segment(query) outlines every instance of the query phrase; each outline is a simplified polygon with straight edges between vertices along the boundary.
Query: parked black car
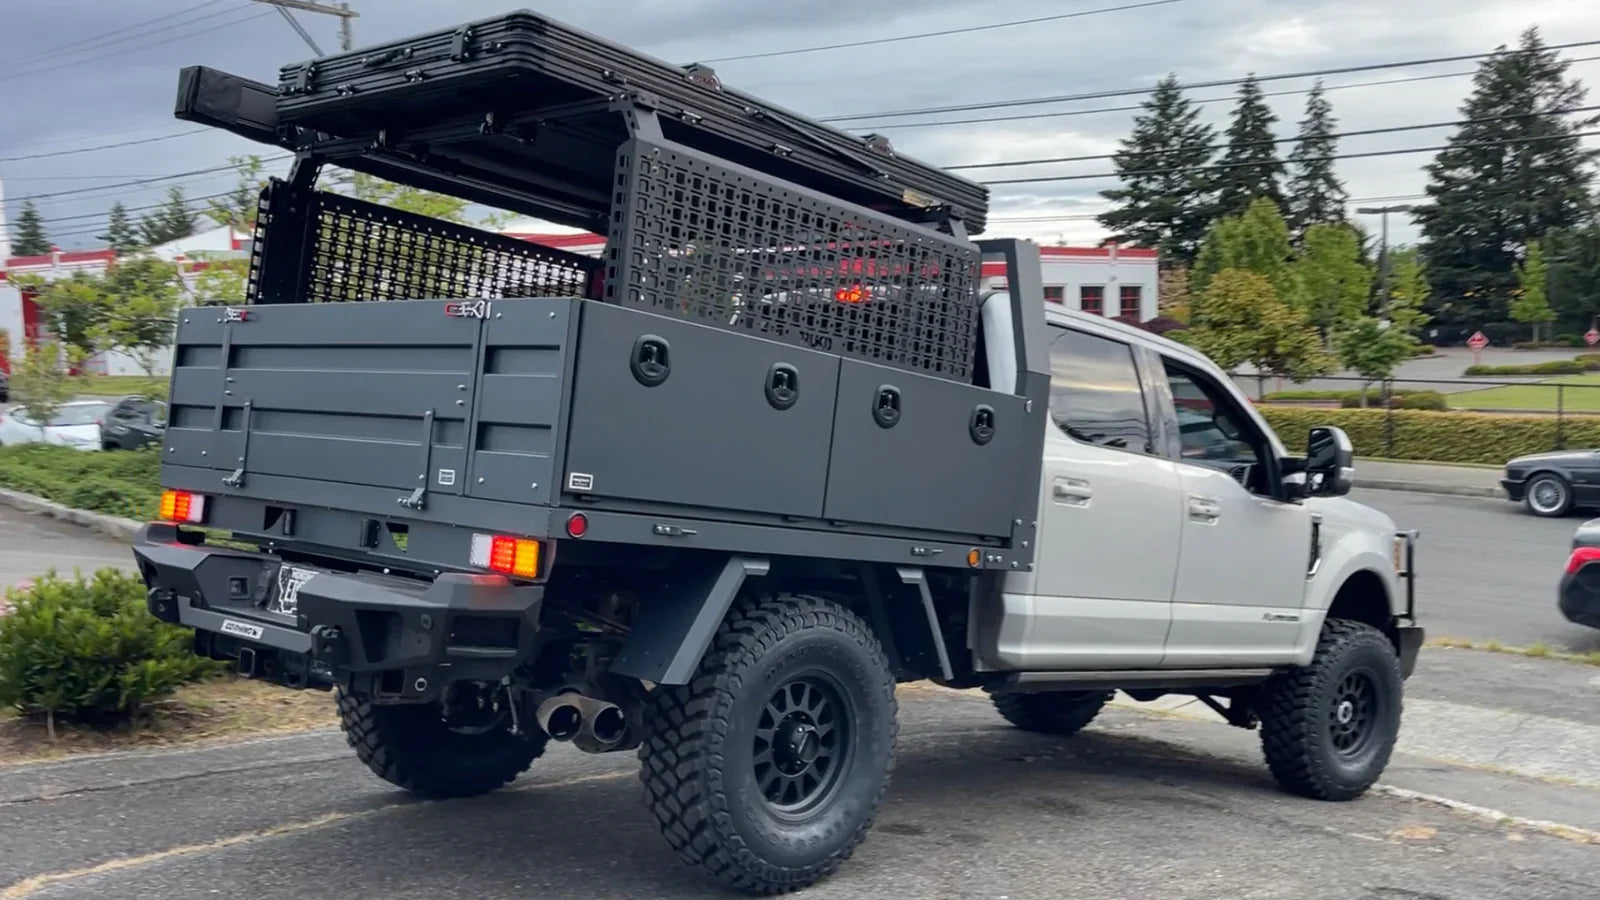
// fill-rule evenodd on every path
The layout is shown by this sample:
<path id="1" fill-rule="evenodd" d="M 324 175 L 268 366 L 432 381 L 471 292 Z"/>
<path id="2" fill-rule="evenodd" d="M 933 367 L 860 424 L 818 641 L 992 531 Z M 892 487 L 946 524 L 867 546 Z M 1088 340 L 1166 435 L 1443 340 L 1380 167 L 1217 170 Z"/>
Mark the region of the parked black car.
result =
<path id="1" fill-rule="evenodd" d="M 167 420 L 167 405 L 162 401 L 130 396 L 119 400 L 108 413 L 102 429 L 102 439 L 104 450 L 139 449 L 161 440 L 165 431 Z"/>
<path id="2" fill-rule="evenodd" d="M 1591 519 L 1580 526 L 1574 536 L 1572 552 L 1560 583 L 1559 607 L 1563 615 L 1573 623 L 1600 629 L 1600 519 Z"/>
<path id="3" fill-rule="evenodd" d="M 1507 463 L 1501 483 L 1511 501 L 1524 503 L 1532 514 L 1547 517 L 1562 517 L 1579 508 L 1600 506 L 1600 450 L 1582 449 L 1535 454 L 1515 458 Z"/>

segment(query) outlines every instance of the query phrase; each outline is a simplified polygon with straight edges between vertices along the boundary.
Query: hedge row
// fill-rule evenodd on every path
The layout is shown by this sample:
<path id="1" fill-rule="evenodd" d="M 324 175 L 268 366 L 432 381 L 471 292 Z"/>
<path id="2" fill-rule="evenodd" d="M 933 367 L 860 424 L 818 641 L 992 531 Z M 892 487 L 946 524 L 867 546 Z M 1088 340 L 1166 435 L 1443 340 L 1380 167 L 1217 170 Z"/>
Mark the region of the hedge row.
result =
<path id="1" fill-rule="evenodd" d="M 156 513 L 160 495 L 158 475 L 160 458 L 155 450 L 86 452 L 58 446 L 31 444 L 0 448 L 0 487 L 36 495 L 78 509 L 136 519 L 150 519 Z"/>
<path id="2" fill-rule="evenodd" d="M 1553 416 L 1525 416 L 1459 412 L 1365 409 L 1323 409 L 1265 406 L 1259 410 L 1292 453 L 1303 445 L 1308 429 L 1320 425 L 1334 425 L 1348 432 L 1358 456 L 1454 463 L 1478 463 L 1499 465 L 1516 456 L 1555 449 L 1559 421 Z M 1600 417 L 1567 418 L 1561 428 L 1566 447 L 1600 446 Z M 1393 417 L 1393 442 L 1386 438 L 1386 419 Z"/>
<path id="3" fill-rule="evenodd" d="M 1337 401 L 1345 408 L 1362 408 L 1361 393 L 1357 391 L 1317 390 L 1288 390 L 1267 393 L 1263 399 L 1267 402 L 1282 401 Z M 1390 401 L 1395 408 L 1408 409 L 1443 410 L 1449 407 L 1443 394 L 1430 390 L 1398 390 L 1391 392 Z M 1372 407 L 1381 406 L 1382 395 L 1380 390 L 1368 389 L 1365 406 Z"/>
<path id="4" fill-rule="evenodd" d="M 1474 365 L 1467 368 L 1464 374 L 1468 376 L 1556 375 L 1577 374 L 1600 371 L 1600 353 L 1587 353 L 1576 356 L 1573 360 L 1555 360 L 1538 363 L 1502 365 Z"/>

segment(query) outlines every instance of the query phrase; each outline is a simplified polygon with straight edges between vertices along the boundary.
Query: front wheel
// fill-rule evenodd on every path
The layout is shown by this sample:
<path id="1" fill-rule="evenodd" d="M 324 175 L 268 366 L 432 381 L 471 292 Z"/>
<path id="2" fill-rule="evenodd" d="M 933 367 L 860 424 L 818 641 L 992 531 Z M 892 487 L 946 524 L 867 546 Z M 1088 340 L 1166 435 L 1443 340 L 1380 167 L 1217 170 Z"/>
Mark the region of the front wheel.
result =
<path id="1" fill-rule="evenodd" d="M 803 595 L 743 599 L 729 614 L 689 686 L 660 686 L 652 693 L 640 755 L 647 802 L 665 839 L 686 863 L 700 867 L 733 888 L 761 895 L 804 888 L 832 874 L 866 837 L 888 785 L 897 731 L 895 681 L 879 642 L 859 617 L 834 602 Z"/>
<path id="2" fill-rule="evenodd" d="M 1557 518 L 1568 515 L 1573 505 L 1572 489 L 1569 483 L 1560 476 L 1550 473 L 1545 473 L 1537 476 L 1528 483 L 1525 496 L 1525 502 L 1529 511 L 1538 516 Z"/>
<path id="3" fill-rule="evenodd" d="M 1280 784 L 1293 793 L 1320 800 L 1351 800 L 1365 793 L 1382 776 L 1399 736 L 1404 681 L 1395 648 L 1381 631 L 1362 622 L 1330 618 L 1324 626 L 1315 656 L 1307 666 L 1275 676 L 1263 687 L 1260 710 L 1262 747 L 1269 767 Z"/>

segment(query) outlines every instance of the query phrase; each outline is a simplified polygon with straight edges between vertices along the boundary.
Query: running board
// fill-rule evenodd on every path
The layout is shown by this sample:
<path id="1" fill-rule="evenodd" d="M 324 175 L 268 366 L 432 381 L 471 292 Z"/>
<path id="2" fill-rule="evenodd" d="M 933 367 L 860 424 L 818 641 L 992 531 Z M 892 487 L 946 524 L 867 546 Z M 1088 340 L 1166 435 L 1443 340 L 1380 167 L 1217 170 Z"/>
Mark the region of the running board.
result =
<path id="1" fill-rule="evenodd" d="M 1273 668 L 1255 669 L 1106 670 L 1062 672 L 1023 672 L 1006 674 L 988 686 L 991 693 L 1022 693 L 1064 690 L 1109 690 L 1135 688 L 1187 688 L 1198 687 L 1219 688 L 1255 684 L 1266 680 L 1275 672 Z"/>

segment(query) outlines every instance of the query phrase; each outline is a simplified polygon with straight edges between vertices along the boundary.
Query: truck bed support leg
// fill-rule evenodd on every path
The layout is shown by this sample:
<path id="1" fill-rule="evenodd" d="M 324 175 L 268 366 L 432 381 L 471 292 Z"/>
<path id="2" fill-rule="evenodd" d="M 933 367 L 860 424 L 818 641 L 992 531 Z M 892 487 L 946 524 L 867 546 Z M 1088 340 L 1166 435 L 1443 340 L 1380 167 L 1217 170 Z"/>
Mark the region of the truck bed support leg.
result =
<path id="1" fill-rule="evenodd" d="M 771 567 L 768 560 L 741 556 L 699 559 L 663 586 L 660 592 L 642 602 L 628 638 L 609 668 L 613 673 L 659 684 L 676 685 L 687 684 L 711 643 L 713 637 L 748 578 L 765 576 Z"/>

